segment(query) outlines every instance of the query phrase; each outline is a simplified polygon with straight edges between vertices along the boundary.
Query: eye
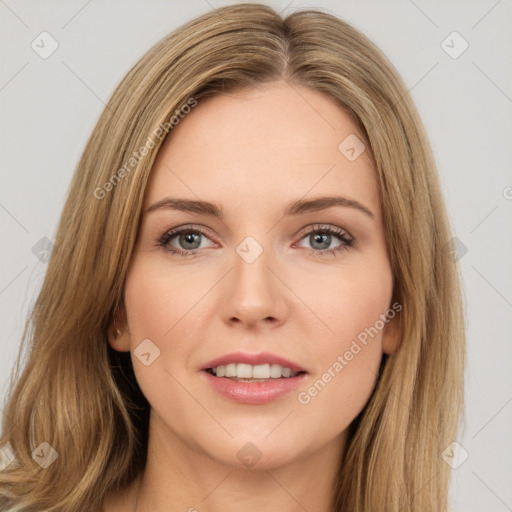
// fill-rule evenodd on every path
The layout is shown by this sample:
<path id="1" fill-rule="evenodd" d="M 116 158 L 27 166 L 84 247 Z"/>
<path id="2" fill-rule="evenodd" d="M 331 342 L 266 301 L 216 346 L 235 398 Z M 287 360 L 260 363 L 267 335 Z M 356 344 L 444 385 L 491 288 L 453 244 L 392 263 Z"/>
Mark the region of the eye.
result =
<path id="1" fill-rule="evenodd" d="M 308 229 L 301 239 L 310 243 L 311 248 L 306 248 L 311 254 L 321 256 L 330 253 L 335 256 L 336 256 L 342 251 L 346 250 L 354 244 L 354 238 L 341 228 L 334 226 L 317 224 Z M 337 240 L 339 241 L 338 245 L 332 247 L 331 244 Z"/>
<path id="2" fill-rule="evenodd" d="M 210 239 L 209 238 L 206 232 L 199 228 L 190 226 L 183 226 L 183 227 L 173 229 L 165 233 L 158 241 L 158 245 L 163 247 L 166 251 L 180 255 L 187 256 L 191 256 L 196 254 L 198 249 L 202 249 L 206 246 L 201 242 L 204 242 L 204 238 Z"/>

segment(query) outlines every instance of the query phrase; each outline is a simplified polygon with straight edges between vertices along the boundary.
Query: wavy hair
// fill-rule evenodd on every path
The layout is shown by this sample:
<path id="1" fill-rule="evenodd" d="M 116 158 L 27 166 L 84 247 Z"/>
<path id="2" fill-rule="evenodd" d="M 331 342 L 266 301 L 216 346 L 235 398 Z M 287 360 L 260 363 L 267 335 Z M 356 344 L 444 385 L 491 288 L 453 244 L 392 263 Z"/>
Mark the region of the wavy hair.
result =
<path id="1" fill-rule="evenodd" d="M 0 473 L 0 509 L 11 506 L 23 511 L 82 512 L 100 509 L 108 490 L 129 484 L 144 468 L 147 451 L 149 405 L 138 387 L 128 353 L 115 353 L 106 340 L 115 309 L 123 304 L 124 282 L 137 234 L 145 188 L 156 154 L 166 136 L 173 136 L 168 124 L 191 101 L 281 79 L 325 93 L 347 112 L 368 140 L 379 186 L 387 247 L 394 278 L 393 298 L 404 306 L 399 316 L 401 343 L 394 355 L 384 355 L 375 389 L 364 409 L 353 422 L 332 498 L 332 511 L 363 511 L 439 512 L 447 510 L 450 469 L 439 455 L 456 438 L 463 405 L 463 384 L 465 331 L 461 287 L 457 266 L 447 254 L 452 236 L 430 144 L 415 106 L 402 79 L 387 58 L 365 35 L 334 15 L 315 9 L 299 10 L 283 17 L 266 5 L 248 3 L 219 8 L 189 22 L 155 44 L 127 73 L 109 100 L 88 141 L 74 173 L 56 233 L 55 244 L 39 294 L 25 325 L 21 347 L 26 349 L 26 361 L 19 356 L 5 410 L 0 444 L 9 446 L 16 460 Z M 58 453 L 58 460 L 44 469 L 32 458 L 32 452 L 45 441 Z M 144 158 L 133 158 L 152 140 Z M 154 137 L 163 126 L 168 126 L 162 138 Z"/>

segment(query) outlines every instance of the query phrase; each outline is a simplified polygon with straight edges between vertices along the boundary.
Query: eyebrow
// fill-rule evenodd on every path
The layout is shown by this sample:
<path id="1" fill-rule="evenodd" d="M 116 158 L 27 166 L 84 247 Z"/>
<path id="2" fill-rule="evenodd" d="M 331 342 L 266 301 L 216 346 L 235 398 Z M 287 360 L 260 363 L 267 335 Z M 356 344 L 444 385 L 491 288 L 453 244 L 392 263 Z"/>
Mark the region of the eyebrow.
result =
<path id="1" fill-rule="evenodd" d="M 335 206 L 346 207 L 356 209 L 372 219 L 376 219 L 371 210 L 358 201 L 339 196 L 325 196 L 307 200 L 302 199 L 295 201 L 286 207 L 282 212 L 282 216 L 288 216 L 319 211 Z M 221 206 L 207 201 L 168 197 L 166 197 L 161 200 L 151 205 L 146 211 L 147 214 L 158 210 L 169 209 L 211 216 L 220 219 L 224 219 L 224 213 Z"/>

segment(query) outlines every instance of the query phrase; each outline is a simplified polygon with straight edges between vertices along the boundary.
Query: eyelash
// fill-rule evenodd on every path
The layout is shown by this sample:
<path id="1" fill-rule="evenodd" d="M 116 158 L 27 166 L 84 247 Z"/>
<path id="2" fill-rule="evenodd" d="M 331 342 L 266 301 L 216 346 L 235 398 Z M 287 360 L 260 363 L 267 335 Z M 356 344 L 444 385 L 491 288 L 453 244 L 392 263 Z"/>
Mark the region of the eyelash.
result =
<path id="1" fill-rule="evenodd" d="M 319 250 L 305 248 L 309 253 L 315 256 L 323 256 L 330 252 L 334 256 L 354 246 L 355 240 L 345 230 L 333 226 L 316 224 L 310 229 L 302 234 L 300 240 L 314 233 L 320 233 L 334 235 L 343 243 L 335 248 Z M 190 250 L 178 250 L 169 245 L 169 242 L 179 234 L 186 233 L 200 234 L 210 239 L 209 234 L 200 228 L 192 226 L 183 226 L 183 227 L 170 230 L 163 234 L 157 242 L 158 246 L 163 248 L 167 252 L 177 256 L 192 257 L 196 256 L 200 249 Z"/>

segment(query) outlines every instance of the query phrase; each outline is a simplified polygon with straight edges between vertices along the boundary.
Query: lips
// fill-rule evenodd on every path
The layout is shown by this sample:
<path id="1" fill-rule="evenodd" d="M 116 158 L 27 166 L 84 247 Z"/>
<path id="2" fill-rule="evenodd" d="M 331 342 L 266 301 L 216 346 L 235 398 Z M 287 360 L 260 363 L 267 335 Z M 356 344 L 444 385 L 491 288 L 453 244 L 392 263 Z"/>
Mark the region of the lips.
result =
<path id="1" fill-rule="evenodd" d="M 308 371 L 296 362 L 269 352 L 263 352 L 256 354 L 252 354 L 244 352 L 235 352 L 214 359 L 203 365 L 200 374 L 205 383 L 220 395 L 233 402 L 250 405 L 262 405 L 284 397 L 300 386 L 307 376 Z M 252 378 L 245 378 L 250 369 L 252 368 Z M 276 374 L 277 370 L 282 371 L 281 376 Z M 258 375 L 255 379 L 255 371 Z"/>
<path id="2" fill-rule="evenodd" d="M 255 354 L 240 352 L 230 353 L 207 362 L 201 369 L 206 370 L 223 365 L 238 363 L 242 363 L 249 364 L 254 366 L 258 365 L 267 364 L 271 365 L 274 364 L 280 365 L 285 368 L 289 368 L 294 372 L 303 372 L 307 373 L 307 370 L 295 362 L 275 354 L 266 352 Z"/>

